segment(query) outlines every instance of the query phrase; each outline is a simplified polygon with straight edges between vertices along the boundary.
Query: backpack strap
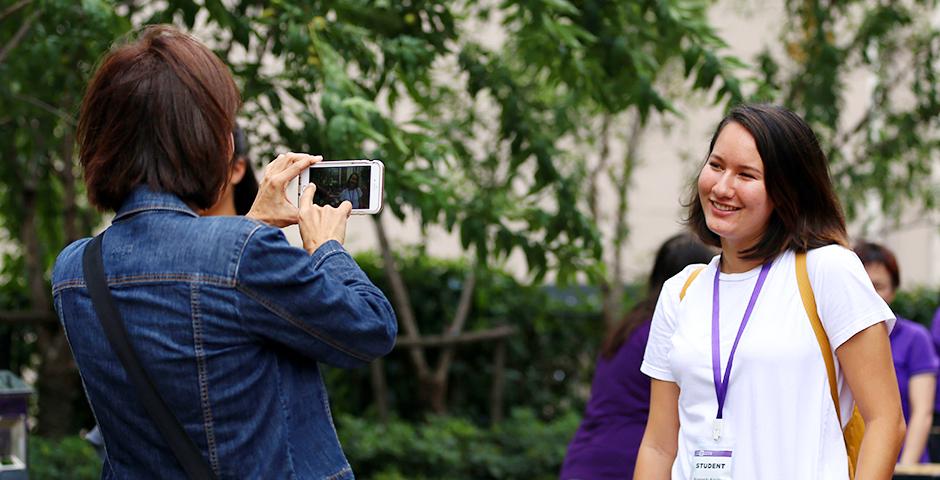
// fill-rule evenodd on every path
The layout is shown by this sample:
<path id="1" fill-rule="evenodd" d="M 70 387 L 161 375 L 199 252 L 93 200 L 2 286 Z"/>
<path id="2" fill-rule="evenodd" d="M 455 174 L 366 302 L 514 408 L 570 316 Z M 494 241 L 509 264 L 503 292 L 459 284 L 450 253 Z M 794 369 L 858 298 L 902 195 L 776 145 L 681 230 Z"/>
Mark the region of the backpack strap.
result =
<path id="1" fill-rule="evenodd" d="M 818 314 L 815 298 L 809 278 L 807 265 L 806 252 L 797 252 L 796 257 L 796 275 L 801 298 L 821 351 L 827 372 L 831 396 L 841 425 L 841 411 L 837 386 L 837 380 L 834 361 L 830 342 Z"/>
<path id="2" fill-rule="evenodd" d="M 705 267 L 704 266 L 694 269 L 687 279 L 682 288 L 679 295 L 680 302 L 683 300 L 687 290 L 691 284 L 699 274 L 703 271 Z"/>
<path id="3" fill-rule="evenodd" d="M 827 371 L 831 395 L 837 416 L 841 428 L 843 424 L 838 393 L 833 351 L 819 316 L 811 284 L 809 279 L 806 256 L 806 252 L 796 253 L 796 275 L 802 301 L 817 339 Z M 862 440 L 864 436 L 865 428 L 864 421 L 856 405 L 853 410 L 849 420 L 842 429 L 848 458 L 849 480 L 854 479 Z"/>

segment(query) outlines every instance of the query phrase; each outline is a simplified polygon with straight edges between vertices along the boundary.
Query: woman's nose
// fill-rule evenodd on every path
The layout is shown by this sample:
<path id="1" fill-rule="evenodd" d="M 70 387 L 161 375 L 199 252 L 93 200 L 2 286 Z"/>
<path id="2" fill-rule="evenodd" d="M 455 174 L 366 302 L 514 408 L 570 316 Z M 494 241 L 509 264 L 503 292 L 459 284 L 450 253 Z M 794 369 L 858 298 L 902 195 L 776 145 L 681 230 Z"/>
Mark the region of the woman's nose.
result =
<path id="1" fill-rule="evenodd" d="M 733 185 L 733 177 L 727 173 L 723 173 L 717 180 L 713 186 L 712 190 L 715 195 L 724 198 L 732 197 L 734 192 Z"/>

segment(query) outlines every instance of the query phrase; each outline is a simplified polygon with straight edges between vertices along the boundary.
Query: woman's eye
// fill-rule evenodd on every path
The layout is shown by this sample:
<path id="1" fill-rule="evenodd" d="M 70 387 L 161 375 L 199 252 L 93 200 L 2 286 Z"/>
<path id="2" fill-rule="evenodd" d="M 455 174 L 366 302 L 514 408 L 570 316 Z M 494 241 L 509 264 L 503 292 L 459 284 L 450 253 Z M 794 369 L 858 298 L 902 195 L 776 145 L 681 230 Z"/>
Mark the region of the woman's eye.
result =
<path id="1" fill-rule="evenodd" d="M 712 169 L 719 170 L 721 169 L 721 165 L 717 162 L 711 161 L 713 162 L 709 162 L 708 164 Z"/>
<path id="2" fill-rule="evenodd" d="M 752 179 L 756 179 L 756 177 L 751 174 L 746 173 L 742 173 L 741 176 L 747 179 L 754 180 Z"/>

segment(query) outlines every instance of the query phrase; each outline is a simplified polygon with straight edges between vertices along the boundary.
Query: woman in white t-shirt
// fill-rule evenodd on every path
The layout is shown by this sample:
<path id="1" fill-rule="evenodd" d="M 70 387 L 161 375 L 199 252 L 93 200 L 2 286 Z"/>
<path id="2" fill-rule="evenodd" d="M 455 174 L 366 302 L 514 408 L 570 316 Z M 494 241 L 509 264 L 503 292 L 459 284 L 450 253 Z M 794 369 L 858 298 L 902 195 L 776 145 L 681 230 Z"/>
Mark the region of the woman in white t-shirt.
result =
<path id="1" fill-rule="evenodd" d="M 829 177 L 826 159 L 811 129 L 801 118 L 784 108 L 766 105 L 746 105 L 735 108 L 719 125 L 710 143 L 709 154 L 690 197 L 687 224 L 707 243 L 720 247 L 722 253 L 705 266 L 690 266 L 664 284 L 656 309 L 641 370 L 652 378 L 650 414 L 637 463 L 634 479 L 695 479 L 828 480 L 849 478 L 848 459 L 841 426 L 830 393 L 826 367 L 797 286 L 795 252 L 807 252 L 807 269 L 819 316 L 835 354 L 842 418 L 848 421 L 855 403 L 867 425 L 857 466 L 857 479 L 890 479 L 905 430 L 888 338 L 895 316 L 874 290 L 862 264 L 847 247 L 845 221 Z M 680 301 L 680 293 L 695 270 L 701 270 L 689 283 Z"/>

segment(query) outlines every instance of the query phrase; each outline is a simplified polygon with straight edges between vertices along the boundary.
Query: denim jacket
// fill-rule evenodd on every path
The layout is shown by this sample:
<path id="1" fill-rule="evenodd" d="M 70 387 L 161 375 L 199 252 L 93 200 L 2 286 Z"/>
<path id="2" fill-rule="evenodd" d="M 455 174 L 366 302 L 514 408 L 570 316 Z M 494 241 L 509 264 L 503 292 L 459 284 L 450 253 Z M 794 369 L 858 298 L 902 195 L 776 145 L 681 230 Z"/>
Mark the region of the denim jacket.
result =
<path id="1" fill-rule="evenodd" d="M 312 255 L 289 244 L 279 229 L 242 217 L 199 217 L 176 196 L 139 187 L 125 201 L 103 239 L 104 265 L 108 283 L 126 325 L 129 339 L 157 389 L 219 478 L 284 479 L 350 479 L 354 477 L 337 438 L 319 364 L 347 367 L 360 367 L 392 350 L 397 329 L 394 313 L 383 293 L 372 283 L 338 242 L 325 242 Z M 103 479 L 185 478 L 181 468 L 138 399 L 96 318 L 82 275 L 82 252 L 89 238 L 71 244 L 59 254 L 53 273 L 53 301 L 76 361 L 86 394 L 105 439 L 106 456 Z"/>

